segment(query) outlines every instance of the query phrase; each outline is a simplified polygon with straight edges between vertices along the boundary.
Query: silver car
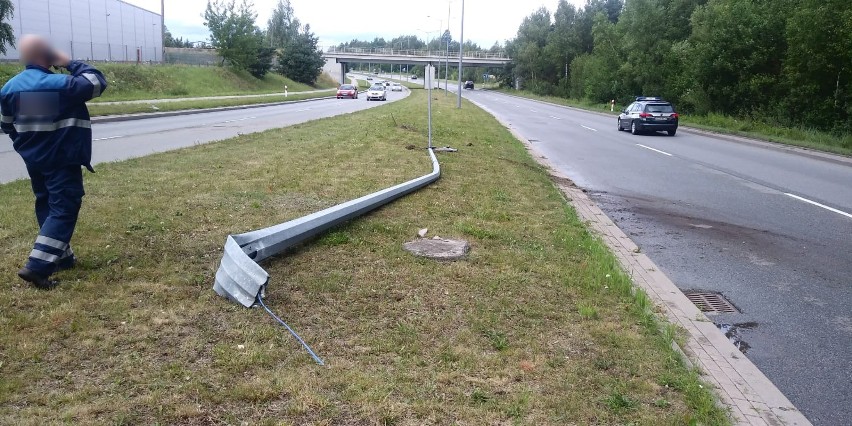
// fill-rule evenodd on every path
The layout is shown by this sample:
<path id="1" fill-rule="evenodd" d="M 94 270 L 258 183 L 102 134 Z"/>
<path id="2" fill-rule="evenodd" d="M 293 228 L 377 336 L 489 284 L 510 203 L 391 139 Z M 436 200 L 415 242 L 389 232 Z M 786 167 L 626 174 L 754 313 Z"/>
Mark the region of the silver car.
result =
<path id="1" fill-rule="evenodd" d="M 377 100 L 386 101 L 387 99 L 387 91 L 385 86 L 381 84 L 374 84 L 368 89 L 367 94 L 367 101 Z"/>

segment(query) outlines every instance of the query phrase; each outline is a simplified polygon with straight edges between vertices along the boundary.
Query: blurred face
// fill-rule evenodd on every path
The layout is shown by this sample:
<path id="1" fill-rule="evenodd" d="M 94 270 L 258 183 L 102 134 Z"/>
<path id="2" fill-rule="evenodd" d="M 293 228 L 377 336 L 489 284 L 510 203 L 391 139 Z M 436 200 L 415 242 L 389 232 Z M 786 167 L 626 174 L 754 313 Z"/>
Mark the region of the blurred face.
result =
<path id="1" fill-rule="evenodd" d="M 20 39 L 19 48 L 21 61 L 29 65 L 38 65 L 46 68 L 51 66 L 52 48 L 48 42 L 42 37 L 34 35 L 25 35 Z"/>

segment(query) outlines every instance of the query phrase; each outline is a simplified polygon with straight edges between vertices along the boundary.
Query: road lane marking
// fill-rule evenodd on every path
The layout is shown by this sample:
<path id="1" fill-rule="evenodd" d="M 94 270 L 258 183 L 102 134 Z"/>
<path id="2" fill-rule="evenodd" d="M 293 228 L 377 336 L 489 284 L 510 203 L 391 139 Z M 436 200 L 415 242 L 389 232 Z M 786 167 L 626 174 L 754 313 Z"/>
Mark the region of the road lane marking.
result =
<path id="1" fill-rule="evenodd" d="M 592 131 L 597 132 L 597 130 L 593 128 L 585 126 L 586 125 L 582 125 L 580 126 L 588 130 Z"/>
<path id="2" fill-rule="evenodd" d="M 538 111 L 534 109 L 530 109 L 530 112 L 534 113 L 538 113 Z"/>
<path id="3" fill-rule="evenodd" d="M 673 156 L 672 154 L 653 148 L 640 144 L 635 144 L 639 147 L 654 151 L 667 156 Z"/>
<path id="4" fill-rule="evenodd" d="M 552 116 L 548 116 L 552 119 L 559 120 L 561 120 L 561 118 L 554 116 L 550 115 Z"/>
<path id="5" fill-rule="evenodd" d="M 256 118 L 257 117 L 247 117 L 243 118 L 230 120 L 228 120 L 221 123 L 229 123 L 243 121 Z"/>
<path id="6" fill-rule="evenodd" d="M 819 207 L 838 214 L 845 216 L 852 219 L 852 214 L 833 208 L 811 200 L 789 193 L 785 193 L 785 195 L 803 202 Z"/>
<path id="7" fill-rule="evenodd" d="M 120 138 L 126 137 L 124 136 L 110 136 L 112 137 L 108 137 L 93 139 L 93 141 L 97 141 L 108 140 Z"/>

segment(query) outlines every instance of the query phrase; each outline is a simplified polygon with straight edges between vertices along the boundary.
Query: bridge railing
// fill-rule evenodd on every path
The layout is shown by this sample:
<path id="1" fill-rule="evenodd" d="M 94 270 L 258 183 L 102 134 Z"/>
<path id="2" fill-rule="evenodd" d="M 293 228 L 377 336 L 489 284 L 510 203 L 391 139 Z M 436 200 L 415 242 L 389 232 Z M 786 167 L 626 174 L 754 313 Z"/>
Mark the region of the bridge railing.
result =
<path id="1" fill-rule="evenodd" d="M 442 57 L 458 58 L 459 51 L 433 50 L 395 49 L 391 48 L 355 48 L 349 47 L 345 48 L 335 47 L 329 47 L 324 51 L 327 53 L 370 55 L 386 55 L 397 56 L 420 57 Z M 488 59 L 507 60 L 511 59 L 503 52 L 477 51 L 464 51 L 464 58 Z"/>

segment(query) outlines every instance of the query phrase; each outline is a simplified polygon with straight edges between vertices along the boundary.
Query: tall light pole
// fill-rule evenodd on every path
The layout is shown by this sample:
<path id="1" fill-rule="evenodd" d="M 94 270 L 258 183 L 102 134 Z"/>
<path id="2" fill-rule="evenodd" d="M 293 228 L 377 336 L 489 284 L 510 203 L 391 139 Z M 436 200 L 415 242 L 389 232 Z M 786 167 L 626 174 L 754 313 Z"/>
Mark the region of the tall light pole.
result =
<path id="1" fill-rule="evenodd" d="M 464 0 L 462 0 L 461 9 L 461 28 L 460 32 L 459 49 L 458 88 L 457 108 L 461 110 L 462 102 L 462 80 L 463 58 L 464 29 Z"/>
<path id="2" fill-rule="evenodd" d="M 451 37 L 446 37 L 446 44 L 445 67 L 445 97 L 448 96 L 448 79 L 449 57 L 449 46 Z M 448 34 L 449 32 L 450 23 L 451 17 L 451 7 L 452 1 L 448 1 L 448 10 L 447 29 Z"/>
<path id="3" fill-rule="evenodd" d="M 165 6 L 164 8 L 165 0 L 161 0 L 161 62 L 165 62 L 165 33 L 164 14 Z"/>

